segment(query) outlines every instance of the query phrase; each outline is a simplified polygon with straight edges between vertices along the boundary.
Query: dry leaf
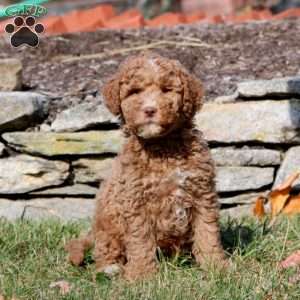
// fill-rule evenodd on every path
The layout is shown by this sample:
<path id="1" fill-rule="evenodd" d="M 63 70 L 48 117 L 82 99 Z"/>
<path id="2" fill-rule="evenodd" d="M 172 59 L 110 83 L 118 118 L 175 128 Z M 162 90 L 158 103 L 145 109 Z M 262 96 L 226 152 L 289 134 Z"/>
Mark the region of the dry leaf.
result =
<path id="1" fill-rule="evenodd" d="M 253 214 L 259 218 L 261 218 L 266 215 L 265 214 L 264 203 L 266 199 L 264 196 L 260 196 L 256 199 L 255 204 L 253 210 Z"/>
<path id="2" fill-rule="evenodd" d="M 4 295 L 3 297 L 0 293 L 0 300 L 5 300 Z"/>
<path id="3" fill-rule="evenodd" d="M 275 190 L 270 192 L 269 196 L 269 200 L 271 204 L 271 212 L 272 218 L 273 218 L 279 214 L 281 212 L 285 205 L 290 195 L 289 194 L 290 190 L 286 190 L 288 189 L 281 191 L 279 191 Z"/>
<path id="4" fill-rule="evenodd" d="M 292 187 L 292 185 L 298 178 L 300 174 L 299 172 L 297 172 L 288 177 L 289 178 L 285 181 L 275 189 L 269 193 L 269 200 L 271 204 L 271 209 L 272 219 L 282 211 L 290 196 L 290 192 Z"/>
<path id="5" fill-rule="evenodd" d="M 300 195 L 296 195 L 298 196 L 291 196 L 288 200 L 287 204 L 285 206 L 282 211 L 283 213 L 289 215 L 297 213 L 300 213 Z"/>
<path id="6" fill-rule="evenodd" d="M 299 178 L 300 174 L 300 172 L 296 172 L 291 175 L 282 183 L 275 189 L 278 190 L 283 190 L 287 188 L 291 188 L 292 184 Z"/>
<path id="7" fill-rule="evenodd" d="M 291 267 L 297 266 L 300 265 L 300 250 L 298 250 L 293 253 L 284 260 L 280 262 L 279 266 L 284 269 Z"/>
<path id="8" fill-rule="evenodd" d="M 59 281 L 51 283 L 49 287 L 52 288 L 57 288 L 55 287 L 59 288 L 61 295 L 65 295 L 69 293 L 71 289 L 71 286 L 69 282 L 62 280 L 60 281 Z"/>

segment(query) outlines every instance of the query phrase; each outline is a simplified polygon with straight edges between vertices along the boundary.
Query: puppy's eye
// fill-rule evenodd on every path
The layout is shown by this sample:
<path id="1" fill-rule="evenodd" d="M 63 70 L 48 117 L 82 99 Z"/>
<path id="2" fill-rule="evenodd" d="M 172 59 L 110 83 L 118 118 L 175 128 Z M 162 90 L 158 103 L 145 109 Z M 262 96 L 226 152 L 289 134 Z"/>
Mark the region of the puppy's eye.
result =
<path id="1" fill-rule="evenodd" d="M 127 94 L 127 96 L 130 96 L 135 94 L 139 94 L 142 90 L 141 88 L 135 88 L 130 90 L 129 90 Z"/>

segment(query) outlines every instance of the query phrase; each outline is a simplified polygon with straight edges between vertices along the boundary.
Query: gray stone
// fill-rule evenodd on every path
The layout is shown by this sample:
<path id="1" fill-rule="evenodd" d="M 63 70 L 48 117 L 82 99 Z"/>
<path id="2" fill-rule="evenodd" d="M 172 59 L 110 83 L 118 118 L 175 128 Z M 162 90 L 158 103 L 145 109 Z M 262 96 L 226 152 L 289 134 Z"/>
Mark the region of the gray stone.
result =
<path id="1" fill-rule="evenodd" d="M 59 196 L 95 196 L 98 190 L 97 188 L 89 186 L 90 185 L 80 184 L 74 184 L 76 185 L 60 187 L 55 188 L 51 188 L 44 190 L 32 192 L 30 194 L 34 195 L 38 195 L 47 196 L 45 195 L 54 196 L 52 195 Z"/>
<path id="2" fill-rule="evenodd" d="M 24 210 L 24 204 L 20 201 L 16 201 L 4 199 L 0 199 L 0 218 L 4 218 L 10 221 L 13 221 L 21 218 Z"/>
<path id="3" fill-rule="evenodd" d="M 40 128 L 40 131 L 46 132 L 50 132 L 51 130 L 51 126 L 47 124 L 41 124 L 39 128 Z"/>
<path id="4" fill-rule="evenodd" d="M 277 174 L 273 187 L 274 188 L 276 187 L 282 183 L 291 175 L 296 172 L 300 172 L 300 146 L 296 146 L 298 147 L 293 147 L 289 149 L 286 153 L 283 161 L 277 173 Z M 295 181 L 294 185 L 299 184 L 300 184 L 300 179 L 299 179 Z"/>
<path id="5" fill-rule="evenodd" d="M 196 115 L 196 124 L 199 129 L 202 130 L 206 139 L 211 142 L 229 143 L 246 142 L 281 143 L 300 143 L 300 101 L 294 100 L 287 100 L 283 101 L 255 101 L 220 104 L 209 103 L 205 104 L 201 112 Z"/>
<path id="6" fill-rule="evenodd" d="M 23 155 L 19 155 L 19 156 L 0 159 L 0 194 L 21 194 L 36 190 L 45 187 L 61 185 L 69 175 L 69 166 L 67 163 L 59 161 L 50 161 L 45 159 Z"/>
<path id="7" fill-rule="evenodd" d="M 106 107 L 102 104 L 87 103 L 83 103 L 69 109 L 65 110 L 58 114 L 51 126 L 51 131 L 62 132 L 72 132 L 90 128 L 101 125 L 106 124 L 118 124 L 118 118 L 112 115 Z"/>
<path id="8" fill-rule="evenodd" d="M 239 95 L 238 92 L 233 93 L 235 94 L 227 95 L 219 96 L 214 99 L 214 102 L 217 103 L 226 103 L 235 102 L 237 99 Z"/>
<path id="9" fill-rule="evenodd" d="M 230 197 L 221 197 L 218 201 L 222 204 L 230 205 L 235 204 L 253 204 L 259 196 L 265 196 L 267 195 L 269 191 L 263 191 L 265 192 L 255 193 L 248 193 L 240 194 L 236 196 Z"/>
<path id="10" fill-rule="evenodd" d="M 95 205 L 95 199 L 65 198 L 52 198 L 48 199 L 37 199 L 26 201 L 24 208 L 23 219 L 39 219 L 56 218 L 65 221 L 80 219 L 90 218 L 93 216 Z"/>
<path id="11" fill-rule="evenodd" d="M 234 207 L 226 209 L 222 209 L 220 212 L 221 217 L 226 218 L 240 219 L 243 218 L 253 216 L 253 205 L 239 205 Z"/>
<path id="12" fill-rule="evenodd" d="M 264 166 L 279 165 L 281 161 L 281 152 L 276 150 L 264 149 L 255 149 L 247 147 L 238 148 L 228 147 L 221 147 L 219 148 L 215 148 L 211 150 L 213 158 L 217 166 Z"/>
<path id="13" fill-rule="evenodd" d="M 120 130 L 111 130 L 109 131 L 92 131 L 72 133 L 33 132 L 20 132 L 6 133 L 2 136 L 9 144 L 12 148 L 29 153 L 51 157 L 52 156 L 69 155 L 67 156 L 78 155 L 116 153 L 119 151 L 123 141 L 123 136 Z"/>
<path id="14" fill-rule="evenodd" d="M 0 91 L 11 91 L 20 90 L 22 86 L 22 64 L 20 60 L 12 58 L 8 59 L 1 59 L 0 62 Z"/>
<path id="15" fill-rule="evenodd" d="M 35 123 L 39 120 L 44 116 L 47 109 L 47 98 L 44 96 L 36 93 L 22 92 L 0 92 L 0 132 L 8 130 L 19 130 L 24 129 L 30 125 Z"/>
<path id="16" fill-rule="evenodd" d="M 5 148 L 5 147 L 1 142 L 0 145 L 0 156 L 2 156 L 4 152 Z"/>
<path id="17" fill-rule="evenodd" d="M 268 167 L 269 168 L 249 167 L 217 167 L 217 174 L 216 178 L 217 190 L 219 192 L 229 192 L 249 190 L 254 190 L 268 185 L 273 182 L 274 172 L 274 168 Z"/>
<path id="18" fill-rule="evenodd" d="M 239 96 L 248 98 L 255 97 L 281 96 L 287 96 L 300 95 L 300 76 L 298 77 L 290 77 L 280 78 L 269 80 L 258 80 L 242 82 L 237 85 L 237 89 Z"/>
<path id="19" fill-rule="evenodd" d="M 72 163 L 72 164 L 74 171 L 75 176 L 74 178 L 74 182 L 79 183 L 90 183 L 99 182 L 107 178 L 111 172 L 113 158 L 83 158 L 85 159 L 80 159 Z"/>
<path id="20" fill-rule="evenodd" d="M 73 198 L 37 198 L 39 199 L 27 200 L 19 200 L 17 201 L 4 199 L 0 199 L 0 218 L 5 218 L 9 220 L 24 219 L 47 219 L 52 218 L 59 219 L 63 221 L 67 221 L 79 219 L 89 218 L 93 216 L 95 205 L 95 199 Z"/>

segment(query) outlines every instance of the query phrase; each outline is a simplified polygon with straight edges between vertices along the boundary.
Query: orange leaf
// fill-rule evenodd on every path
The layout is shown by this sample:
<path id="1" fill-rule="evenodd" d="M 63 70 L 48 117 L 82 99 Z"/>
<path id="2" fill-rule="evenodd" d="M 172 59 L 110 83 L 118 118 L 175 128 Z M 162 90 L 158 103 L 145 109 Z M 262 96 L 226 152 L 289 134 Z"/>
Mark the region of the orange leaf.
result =
<path id="1" fill-rule="evenodd" d="M 290 195 L 289 194 L 289 190 L 282 191 L 278 191 L 274 190 L 276 191 L 271 191 L 269 195 L 269 200 L 271 204 L 271 210 L 272 218 L 279 214 L 281 212 L 285 205 Z"/>
<path id="2" fill-rule="evenodd" d="M 275 189 L 269 193 L 269 200 L 271 204 L 271 208 L 272 218 L 279 214 L 283 209 L 286 203 L 290 196 L 290 192 L 292 187 L 292 185 L 298 178 L 300 174 L 299 172 L 297 172 L 288 177 L 286 181 L 285 181 Z"/>
<path id="3" fill-rule="evenodd" d="M 300 213 L 300 195 L 296 195 L 298 196 L 294 196 L 290 197 L 287 203 L 283 209 L 282 212 L 285 214 L 289 215 L 293 214 Z"/>
<path id="4" fill-rule="evenodd" d="M 264 203 L 266 198 L 264 196 L 260 196 L 256 199 L 255 204 L 253 209 L 253 213 L 256 217 L 261 218 L 266 215 L 265 214 Z"/>
<path id="5" fill-rule="evenodd" d="M 293 253 L 284 260 L 280 262 L 279 266 L 284 269 L 291 267 L 294 267 L 300 265 L 300 250 L 298 250 Z"/>

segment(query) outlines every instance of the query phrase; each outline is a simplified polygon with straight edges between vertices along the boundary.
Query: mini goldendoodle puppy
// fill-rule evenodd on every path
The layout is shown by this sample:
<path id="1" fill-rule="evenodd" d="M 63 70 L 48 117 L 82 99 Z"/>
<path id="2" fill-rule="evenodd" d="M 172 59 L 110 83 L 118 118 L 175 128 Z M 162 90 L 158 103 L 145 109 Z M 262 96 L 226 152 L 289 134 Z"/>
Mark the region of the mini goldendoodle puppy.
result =
<path id="1" fill-rule="evenodd" d="M 67 244 L 66 248 L 69 252 L 69 258 L 72 263 L 77 265 L 81 263 L 86 249 L 94 244 L 94 255 L 97 271 L 108 273 L 121 272 L 127 280 L 134 280 L 147 276 L 157 270 L 156 251 L 158 247 L 163 250 L 169 251 L 190 247 L 196 260 L 200 264 L 213 263 L 217 265 L 226 265 L 226 259 L 221 245 L 218 221 L 218 202 L 214 180 L 214 165 L 210 155 L 209 149 L 200 132 L 194 128 L 192 120 L 196 112 L 201 108 L 203 91 L 200 81 L 193 77 L 176 61 L 167 59 L 152 53 L 146 53 L 130 58 L 123 62 L 115 76 L 105 84 L 103 91 L 107 106 L 113 114 L 120 115 L 124 122 L 124 130 L 128 139 L 114 162 L 111 176 L 101 185 L 92 230 L 85 238 L 73 240 Z"/>

